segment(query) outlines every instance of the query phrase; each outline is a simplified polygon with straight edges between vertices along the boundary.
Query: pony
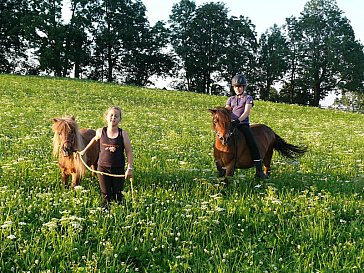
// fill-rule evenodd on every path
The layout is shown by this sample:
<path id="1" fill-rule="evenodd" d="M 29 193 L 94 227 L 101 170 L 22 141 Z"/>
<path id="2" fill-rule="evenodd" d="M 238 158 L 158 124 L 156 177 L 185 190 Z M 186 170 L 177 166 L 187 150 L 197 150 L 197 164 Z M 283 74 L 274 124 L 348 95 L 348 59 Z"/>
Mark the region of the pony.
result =
<path id="1" fill-rule="evenodd" d="M 216 134 L 214 146 L 214 157 L 219 176 L 225 178 L 224 182 L 228 185 L 228 177 L 233 177 L 235 169 L 247 169 L 255 166 L 244 136 L 238 129 L 231 126 L 230 110 L 223 107 L 218 107 L 213 109 L 209 109 L 212 115 L 212 127 Z M 268 176 L 270 172 L 271 163 L 274 149 L 280 154 L 287 158 L 294 159 L 302 155 L 307 151 L 307 147 L 302 147 L 287 143 L 285 140 L 278 135 L 269 127 L 263 124 L 252 124 L 251 128 L 256 140 L 264 168 L 264 173 Z"/>
<path id="2" fill-rule="evenodd" d="M 54 132 L 53 143 L 53 156 L 58 159 L 58 163 L 61 170 L 61 174 L 62 184 L 64 187 L 68 187 L 70 175 L 72 178 L 72 183 L 71 185 L 72 189 L 80 184 L 81 179 L 85 175 L 86 169 L 80 158 L 80 155 L 76 152 L 84 149 L 84 148 L 96 134 L 96 131 L 91 129 L 79 128 L 74 116 L 64 116 L 66 117 L 54 118 L 53 119 L 52 131 Z M 89 148 L 83 157 L 83 160 L 94 170 L 96 170 L 99 150 L 98 145 L 94 145 Z"/>

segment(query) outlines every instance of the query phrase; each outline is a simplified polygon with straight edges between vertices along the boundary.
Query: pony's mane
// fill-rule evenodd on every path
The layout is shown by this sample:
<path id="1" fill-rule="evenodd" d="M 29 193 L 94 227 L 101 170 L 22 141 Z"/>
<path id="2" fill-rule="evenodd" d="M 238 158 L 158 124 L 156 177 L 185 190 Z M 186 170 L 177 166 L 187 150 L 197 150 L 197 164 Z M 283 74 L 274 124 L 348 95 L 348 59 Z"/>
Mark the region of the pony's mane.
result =
<path id="1" fill-rule="evenodd" d="M 78 125 L 74 117 L 64 116 L 66 117 L 56 118 L 53 119 L 54 123 L 52 127 L 52 131 L 54 132 L 53 143 L 53 156 L 58 157 L 60 161 L 70 160 L 59 157 L 59 153 L 62 143 L 61 135 L 75 134 L 74 137 L 75 144 L 74 142 L 75 149 L 79 151 L 85 148 L 85 144 L 79 132 Z M 85 171 L 85 168 L 80 160 L 73 160 L 74 167 L 76 168 L 77 172 L 83 175 Z M 84 160 L 87 160 L 86 155 L 84 155 Z"/>

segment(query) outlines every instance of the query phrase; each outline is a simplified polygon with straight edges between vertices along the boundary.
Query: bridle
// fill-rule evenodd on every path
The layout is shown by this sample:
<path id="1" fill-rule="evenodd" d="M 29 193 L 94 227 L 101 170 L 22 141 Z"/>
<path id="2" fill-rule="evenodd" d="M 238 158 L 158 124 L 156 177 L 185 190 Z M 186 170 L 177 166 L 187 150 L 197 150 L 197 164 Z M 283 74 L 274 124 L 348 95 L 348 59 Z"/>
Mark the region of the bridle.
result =
<path id="1" fill-rule="evenodd" d="M 229 141 L 233 138 L 232 137 L 235 133 L 236 128 L 234 126 L 232 129 L 231 124 L 229 127 L 226 131 L 228 132 L 224 134 L 220 133 L 220 131 L 216 130 L 216 124 L 218 123 L 215 118 L 214 118 L 213 122 L 215 131 L 217 137 L 220 141 L 223 146 L 224 146 L 228 145 Z M 226 126 L 222 126 L 225 128 L 226 128 Z M 226 125 L 225 123 L 224 125 Z"/>
<path id="2" fill-rule="evenodd" d="M 220 141 L 223 146 L 229 145 L 228 144 L 230 140 L 231 140 L 233 135 L 234 135 L 236 128 L 231 129 L 233 130 L 229 129 L 227 134 L 223 135 L 219 132 L 216 132 L 216 135 Z"/>
<path id="3" fill-rule="evenodd" d="M 228 131 L 228 133 L 224 135 L 220 134 L 220 132 L 216 131 L 216 127 L 215 129 L 216 135 L 217 137 L 220 141 L 223 146 L 227 146 L 233 139 L 234 151 L 234 158 L 233 173 L 235 169 L 237 162 L 237 152 L 238 154 L 237 148 L 238 150 L 236 132 L 237 128 L 230 125 Z"/>
<path id="4" fill-rule="evenodd" d="M 64 157 L 68 157 L 72 155 L 73 155 L 73 153 L 77 151 L 76 142 L 76 137 L 75 133 L 68 123 L 67 126 L 70 131 L 69 136 L 66 141 L 62 141 L 61 148 L 62 153 Z M 60 133 L 59 135 L 61 135 Z"/>

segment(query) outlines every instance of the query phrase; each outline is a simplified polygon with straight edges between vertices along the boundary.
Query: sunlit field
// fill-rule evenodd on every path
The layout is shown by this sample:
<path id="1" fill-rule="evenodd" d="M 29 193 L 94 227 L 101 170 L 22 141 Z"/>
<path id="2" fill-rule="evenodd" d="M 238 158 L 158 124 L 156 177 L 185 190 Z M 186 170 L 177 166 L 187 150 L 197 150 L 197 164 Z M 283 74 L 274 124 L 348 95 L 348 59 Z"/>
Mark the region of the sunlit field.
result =
<path id="1" fill-rule="evenodd" d="M 227 98 L 184 92 L 156 90 L 83 81 L 1 75 L 0 80 L 0 272 L 194 272 L 362 272 L 364 268 L 364 115 L 315 108 L 256 101 L 251 118 L 254 123 L 265 123 L 290 143 L 307 146 L 309 151 L 297 161 L 288 160 L 274 153 L 270 179 L 264 182 L 254 179 L 254 170 L 238 170 L 225 191 L 217 177 L 212 152 L 214 139 L 209 108 L 224 105 Z M 102 115 L 110 105 L 119 105 L 123 111 L 122 127 L 130 134 L 134 155 L 134 179 L 132 196 L 130 181 L 126 183 L 124 201 L 119 205 L 113 204 L 108 212 L 103 211 L 97 178 L 88 175 L 74 191 L 62 188 L 60 174 L 56 159 L 52 158 L 52 118 L 67 115 L 74 115 L 80 127 L 97 128 L 103 126 Z"/>

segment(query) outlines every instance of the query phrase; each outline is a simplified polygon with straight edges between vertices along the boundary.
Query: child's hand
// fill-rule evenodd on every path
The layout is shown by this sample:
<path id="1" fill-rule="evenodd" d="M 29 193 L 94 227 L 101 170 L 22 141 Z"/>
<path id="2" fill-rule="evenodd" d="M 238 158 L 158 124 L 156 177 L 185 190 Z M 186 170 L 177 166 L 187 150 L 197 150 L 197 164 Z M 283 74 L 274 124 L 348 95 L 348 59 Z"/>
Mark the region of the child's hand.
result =
<path id="1" fill-rule="evenodd" d="M 128 168 L 125 173 L 125 177 L 126 179 L 129 178 L 133 177 L 132 169 Z"/>

